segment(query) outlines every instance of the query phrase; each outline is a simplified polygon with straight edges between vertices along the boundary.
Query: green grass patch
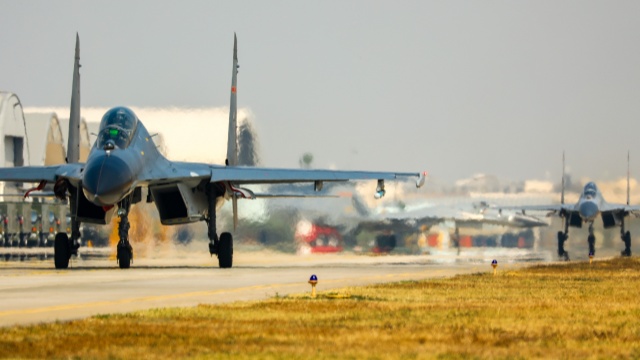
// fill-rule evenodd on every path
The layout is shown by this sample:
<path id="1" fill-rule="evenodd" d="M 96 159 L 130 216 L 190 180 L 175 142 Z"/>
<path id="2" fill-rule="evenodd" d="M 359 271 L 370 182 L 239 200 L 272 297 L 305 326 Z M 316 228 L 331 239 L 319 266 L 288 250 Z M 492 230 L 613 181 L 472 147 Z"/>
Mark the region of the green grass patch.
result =
<path id="1" fill-rule="evenodd" d="M 265 301 L 178 308 L 156 309 L 119 315 L 103 315 L 77 321 L 0 329 L 0 357 L 25 358 L 221 358 L 337 358 L 341 359 L 438 358 L 640 358 L 640 259 L 632 258 L 605 261 L 537 266 L 518 271 L 499 272 L 495 277 L 491 272 L 422 281 L 408 281 L 318 293 L 315 299 L 307 295 L 279 296 Z"/>

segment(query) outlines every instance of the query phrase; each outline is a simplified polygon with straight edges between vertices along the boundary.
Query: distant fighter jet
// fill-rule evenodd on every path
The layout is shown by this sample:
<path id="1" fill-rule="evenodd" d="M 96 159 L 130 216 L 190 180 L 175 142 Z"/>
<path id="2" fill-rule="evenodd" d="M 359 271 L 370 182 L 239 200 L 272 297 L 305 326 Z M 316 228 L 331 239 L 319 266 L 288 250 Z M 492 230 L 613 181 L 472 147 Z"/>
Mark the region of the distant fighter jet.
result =
<path id="1" fill-rule="evenodd" d="M 408 227 L 415 228 L 421 225 L 430 225 L 445 221 L 453 221 L 457 226 L 486 224 L 519 228 L 526 228 L 544 226 L 549 226 L 546 222 L 536 217 L 514 212 L 509 214 L 502 211 L 498 211 L 491 205 L 485 202 L 470 204 L 466 207 L 421 205 L 402 207 L 389 207 L 381 208 L 376 212 L 366 207 L 358 196 L 353 196 L 353 204 L 361 219 L 361 226 L 371 229 L 380 230 L 401 227 Z"/>
<path id="2" fill-rule="evenodd" d="M 223 232 L 218 238 L 216 226 L 216 211 L 227 199 L 232 201 L 235 228 L 237 221 L 237 198 L 254 199 L 260 197 L 277 197 L 279 194 L 258 194 L 242 186 L 253 184 L 312 183 L 316 191 L 322 190 L 323 183 L 364 179 L 377 179 L 376 198 L 385 195 L 384 181 L 407 177 L 417 177 L 416 187 L 422 187 L 425 179 L 424 174 L 414 173 L 281 169 L 238 166 L 238 154 L 236 108 L 237 80 L 237 40 L 234 33 L 233 61 L 227 155 L 226 165 L 217 165 L 170 161 L 160 154 L 143 124 L 131 110 L 125 107 L 113 107 L 103 116 L 96 141 L 85 164 L 79 162 L 80 80 L 79 67 L 79 36 L 76 41 L 70 116 L 67 164 L 52 166 L 35 166 L 0 169 L 0 181 L 23 182 L 40 182 L 36 190 L 42 190 L 47 182 L 54 183 L 54 195 L 61 199 L 69 198 L 71 211 L 71 239 L 63 232 L 55 237 L 54 258 L 55 268 L 67 268 L 71 255 L 76 254 L 79 244 L 81 222 L 107 224 L 115 212 L 120 218 L 118 233 L 117 258 L 120 268 L 129 268 L 133 257 L 128 235 L 129 225 L 128 216 L 131 206 L 143 200 L 142 189 L 148 188 L 146 201 L 156 203 L 162 225 L 171 225 L 202 221 L 208 223 L 209 252 L 217 255 L 220 268 L 232 267 L 233 245 L 231 232 Z"/>
<path id="3" fill-rule="evenodd" d="M 590 254 L 595 256 L 595 238 L 593 228 L 593 223 L 599 215 L 602 219 L 605 228 L 610 228 L 619 225 L 621 228 L 621 238 L 625 245 L 625 249 L 621 253 L 622 256 L 631 256 L 631 236 L 629 231 L 625 231 L 625 217 L 632 213 L 636 217 L 640 216 L 640 206 L 630 206 L 629 169 L 627 173 L 627 199 L 626 204 L 614 204 L 606 202 L 598 188 L 594 182 L 590 182 L 585 185 L 577 204 L 565 204 L 564 197 L 565 178 L 564 171 L 564 153 L 563 155 L 563 170 L 561 200 L 561 204 L 551 205 L 542 205 L 511 207 L 503 207 L 503 209 L 521 209 L 523 212 L 528 210 L 533 211 L 547 211 L 558 215 L 563 219 L 564 227 L 564 231 L 559 231 L 557 235 L 558 241 L 558 253 L 559 257 L 569 260 L 569 255 L 564 249 L 564 243 L 568 238 L 569 226 L 581 228 L 583 223 L 587 223 L 589 227 L 588 241 Z"/>

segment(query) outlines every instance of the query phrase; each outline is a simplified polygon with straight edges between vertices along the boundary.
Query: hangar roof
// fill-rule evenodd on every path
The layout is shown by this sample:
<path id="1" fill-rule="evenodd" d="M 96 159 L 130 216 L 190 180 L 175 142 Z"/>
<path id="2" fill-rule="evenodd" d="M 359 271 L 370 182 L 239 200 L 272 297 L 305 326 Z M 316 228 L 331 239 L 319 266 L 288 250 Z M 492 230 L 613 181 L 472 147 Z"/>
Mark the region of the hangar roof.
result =
<path id="1" fill-rule="evenodd" d="M 54 165 L 64 163 L 66 156 L 66 152 L 58 118 L 55 113 L 24 113 L 25 118 L 29 151 L 29 161 L 31 165 Z"/>

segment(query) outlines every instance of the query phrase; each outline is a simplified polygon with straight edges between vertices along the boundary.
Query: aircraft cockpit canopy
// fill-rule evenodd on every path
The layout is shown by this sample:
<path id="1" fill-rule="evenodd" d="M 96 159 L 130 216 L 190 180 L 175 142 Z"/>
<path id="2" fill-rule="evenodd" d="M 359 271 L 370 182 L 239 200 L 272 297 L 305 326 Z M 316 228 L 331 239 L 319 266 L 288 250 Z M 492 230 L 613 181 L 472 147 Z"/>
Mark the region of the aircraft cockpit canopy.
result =
<path id="1" fill-rule="evenodd" d="M 129 109 L 125 107 L 116 107 L 106 112 L 101 121 L 99 133 L 97 138 L 96 147 L 103 148 L 108 150 L 113 149 L 114 145 L 120 148 L 126 148 L 130 143 L 138 123 L 137 116 Z"/>
<path id="2" fill-rule="evenodd" d="M 585 185 L 583 195 L 588 198 L 593 198 L 596 196 L 597 188 L 595 183 L 594 182 L 590 182 Z"/>

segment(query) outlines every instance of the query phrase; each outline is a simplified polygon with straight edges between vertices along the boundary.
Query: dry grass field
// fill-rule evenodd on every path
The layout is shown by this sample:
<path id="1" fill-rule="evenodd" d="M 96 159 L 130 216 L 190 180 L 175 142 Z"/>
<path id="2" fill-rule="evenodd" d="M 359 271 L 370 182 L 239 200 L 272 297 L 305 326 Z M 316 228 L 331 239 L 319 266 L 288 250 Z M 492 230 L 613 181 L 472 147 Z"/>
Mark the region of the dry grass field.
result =
<path id="1" fill-rule="evenodd" d="M 0 356 L 6 358 L 112 358 L 143 359 L 166 358 L 331 358 L 335 359 L 440 358 L 581 358 L 640 358 L 640 258 L 595 261 L 592 265 L 584 262 L 535 266 L 527 269 L 493 275 L 489 266 L 486 273 L 443 279 L 350 288 L 331 293 L 321 292 L 314 300 L 307 295 L 276 297 L 266 301 L 186 308 L 159 309 L 120 315 L 105 315 L 77 321 L 0 329 Z"/>

